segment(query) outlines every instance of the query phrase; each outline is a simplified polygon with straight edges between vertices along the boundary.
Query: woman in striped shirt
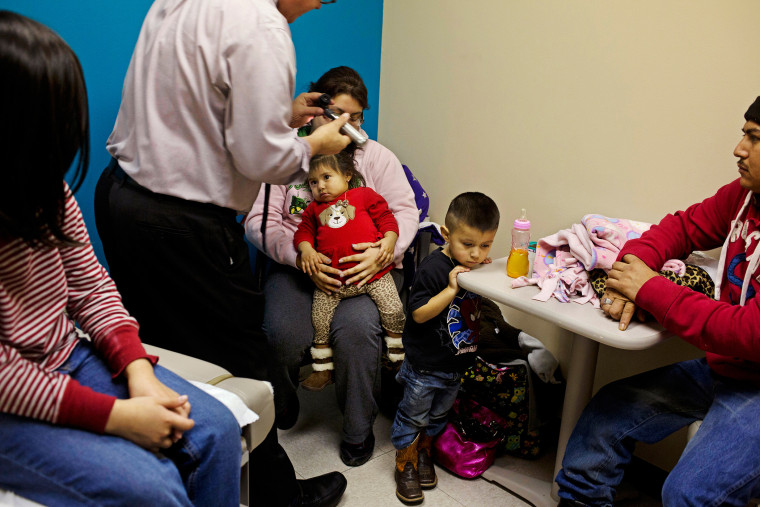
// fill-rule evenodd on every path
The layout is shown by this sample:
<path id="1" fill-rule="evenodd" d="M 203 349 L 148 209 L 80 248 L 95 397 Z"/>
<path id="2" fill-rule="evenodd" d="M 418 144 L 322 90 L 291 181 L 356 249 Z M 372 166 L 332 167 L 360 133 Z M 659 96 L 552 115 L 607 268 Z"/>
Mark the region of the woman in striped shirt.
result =
<path id="1" fill-rule="evenodd" d="M 147 355 L 139 339 L 137 322 L 125 311 L 115 285 L 95 258 L 79 207 L 63 177 L 76 159 L 73 189 L 78 189 L 86 175 L 89 147 L 88 105 L 80 62 L 64 41 L 47 27 L 15 13 L 0 10 L 0 149 L 3 182 L 0 186 L 0 471 L 0 487 L 49 506 L 85 503 L 132 505 L 147 501 L 155 505 L 239 505 L 240 430 L 233 416 L 223 405 L 156 364 L 157 357 Z"/>

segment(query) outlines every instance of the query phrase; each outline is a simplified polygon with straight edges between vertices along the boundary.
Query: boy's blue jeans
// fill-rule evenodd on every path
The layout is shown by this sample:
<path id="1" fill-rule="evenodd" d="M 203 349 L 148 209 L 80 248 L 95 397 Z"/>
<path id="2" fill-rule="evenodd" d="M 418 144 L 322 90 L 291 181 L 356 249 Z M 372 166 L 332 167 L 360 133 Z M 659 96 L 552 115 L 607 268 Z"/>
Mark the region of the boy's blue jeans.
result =
<path id="1" fill-rule="evenodd" d="M 664 506 L 691 506 L 744 505 L 760 492 L 760 389 L 752 385 L 712 374 L 704 358 L 667 366 L 609 384 L 597 393 L 583 412 L 568 442 L 562 468 L 557 477 L 560 497 L 577 500 L 590 505 L 612 505 L 616 488 L 622 480 L 625 466 L 630 462 L 636 441 L 654 443 L 698 419 L 704 420 L 698 432 L 690 441 L 663 485 L 662 498 Z"/>
<path id="2" fill-rule="evenodd" d="M 155 372 L 158 379 L 178 393 L 188 395 L 191 406 L 190 416 L 195 422 L 194 428 L 184 434 L 180 441 L 161 455 L 156 455 L 120 437 L 98 434 L 8 414 L 0 413 L 0 487 L 46 505 L 158 505 L 162 506 L 217 505 L 239 505 L 240 456 L 240 427 L 232 414 L 224 405 L 162 367 L 156 365 Z M 89 342 L 81 341 L 59 371 L 100 392 L 112 394 L 122 399 L 129 397 L 124 378 L 111 379 L 111 374 L 100 357 L 95 354 Z"/>
<path id="3" fill-rule="evenodd" d="M 435 436 L 441 433 L 446 425 L 448 413 L 456 399 L 460 384 L 461 374 L 424 370 L 415 370 L 408 361 L 404 360 L 396 379 L 403 387 L 404 392 L 391 428 L 391 441 L 396 449 L 403 449 L 409 446 L 415 439 L 417 435 L 423 431 L 429 436 Z"/>

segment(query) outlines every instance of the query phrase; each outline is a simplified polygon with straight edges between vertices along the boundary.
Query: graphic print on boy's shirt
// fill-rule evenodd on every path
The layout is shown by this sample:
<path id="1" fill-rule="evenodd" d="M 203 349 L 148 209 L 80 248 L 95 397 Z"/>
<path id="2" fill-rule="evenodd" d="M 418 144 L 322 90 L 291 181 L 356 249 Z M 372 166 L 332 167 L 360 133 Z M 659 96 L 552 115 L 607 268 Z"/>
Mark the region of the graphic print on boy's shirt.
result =
<path id="1" fill-rule="evenodd" d="M 450 347 L 455 355 L 476 351 L 479 336 L 480 308 L 481 298 L 476 294 L 464 290 L 463 293 L 458 294 L 450 304 L 446 320 L 449 342 L 442 345 Z M 447 334 L 443 333 L 441 337 L 445 338 Z"/>

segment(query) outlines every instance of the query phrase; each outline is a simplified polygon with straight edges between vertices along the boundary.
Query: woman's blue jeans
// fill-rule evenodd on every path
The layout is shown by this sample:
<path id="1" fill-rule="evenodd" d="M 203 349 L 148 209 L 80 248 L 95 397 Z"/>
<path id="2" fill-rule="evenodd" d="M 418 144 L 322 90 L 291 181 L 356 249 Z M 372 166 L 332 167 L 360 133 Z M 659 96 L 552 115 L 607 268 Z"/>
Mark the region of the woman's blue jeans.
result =
<path id="1" fill-rule="evenodd" d="M 403 387 L 403 396 L 398 408 L 391 430 L 391 441 L 396 449 L 403 449 L 412 444 L 418 434 L 424 431 L 429 436 L 435 436 L 441 433 L 446 425 L 448 413 L 455 401 L 459 390 L 461 375 L 457 373 L 449 373 L 436 371 L 418 370 L 412 367 L 408 361 L 404 360 L 396 379 Z"/>
<path id="2" fill-rule="evenodd" d="M 568 442 L 562 468 L 557 477 L 560 497 L 576 500 L 591 505 L 612 505 L 615 492 L 623 477 L 625 466 L 630 462 L 636 442 L 654 443 L 698 419 L 704 420 L 698 432 L 689 442 L 676 465 L 667 478 L 663 487 L 662 498 L 664 506 L 691 506 L 744 505 L 760 493 L 760 402 L 759 389 L 752 385 L 712 374 L 704 358 L 667 366 L 609 384 L 597 393 L 583 412 Z"/>
<path id="3" fill-rule="evenodd" d="M 173 506 L 206 505 L 210 506 L 239 505 L 240 460 L 241 456 L 240 427 L 232 414 L 224 405 L 162 367 L 156 365 L 155 372 L 158 379 L 177 392 L 189 396 L 194 427 L 175 445 L 161 454 L 154 454 L 120 437 L 99 434 L 8 414 L 0 414 L 0 487 L 46 505 L 140 505 Z M 112 380 L 110 372 L 89 342 L 81 341 L 67 361 L 59 370 L 96 391 L 115 395 L 120 399 L 128 398 L 127 386 L 122 377 Z"/>

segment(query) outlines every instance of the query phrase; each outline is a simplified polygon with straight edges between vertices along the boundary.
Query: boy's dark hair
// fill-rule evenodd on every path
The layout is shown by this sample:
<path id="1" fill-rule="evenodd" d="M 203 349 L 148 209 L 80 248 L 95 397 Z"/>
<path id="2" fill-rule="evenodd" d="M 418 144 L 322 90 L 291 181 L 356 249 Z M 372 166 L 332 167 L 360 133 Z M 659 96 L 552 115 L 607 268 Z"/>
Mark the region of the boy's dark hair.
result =
<path id="1" fill-rule="evenodd" d="M 89 157 L 89 125 L 87 95 L 81 66 L 75 54 L 62 38 L 46 26 L 13 12 L 0 10 L 0 125 L 0 150 L 3 170 L 0 188 L 0 238 L 9 239 L 21 238 L 33 247 L 73 245 L 80 244 L 63 233 L 65 194 L 63 180 L 78 154 L 71 189 L 76 192 L 86 176 Z"/>
<path id="2" fill-rule="evenodd" d="M 349 183 L 349 189 L 365 186 L 365 181 L 363 177 L 356 168 L 353 158 L 350 154 L 344 151 L 333 155 L 315 155 L 310 161 L 310 173 L 320 167 L 326 166 L 335 170 L 343 176 L 351 175 L 352 177 Z"/>
<path id="3" fill-rule="evenodd" d="M 445 225 L 451 234 L 458 226 L 463 224 L 476 229 L 482 232 L 495 230 L 498 229 L 500 214 L 498 208 L 493 200 L 484 194 L 479 192 L 467 192 L 459 195 L 452 200 L 447 211 L 445 218 Z"/>

